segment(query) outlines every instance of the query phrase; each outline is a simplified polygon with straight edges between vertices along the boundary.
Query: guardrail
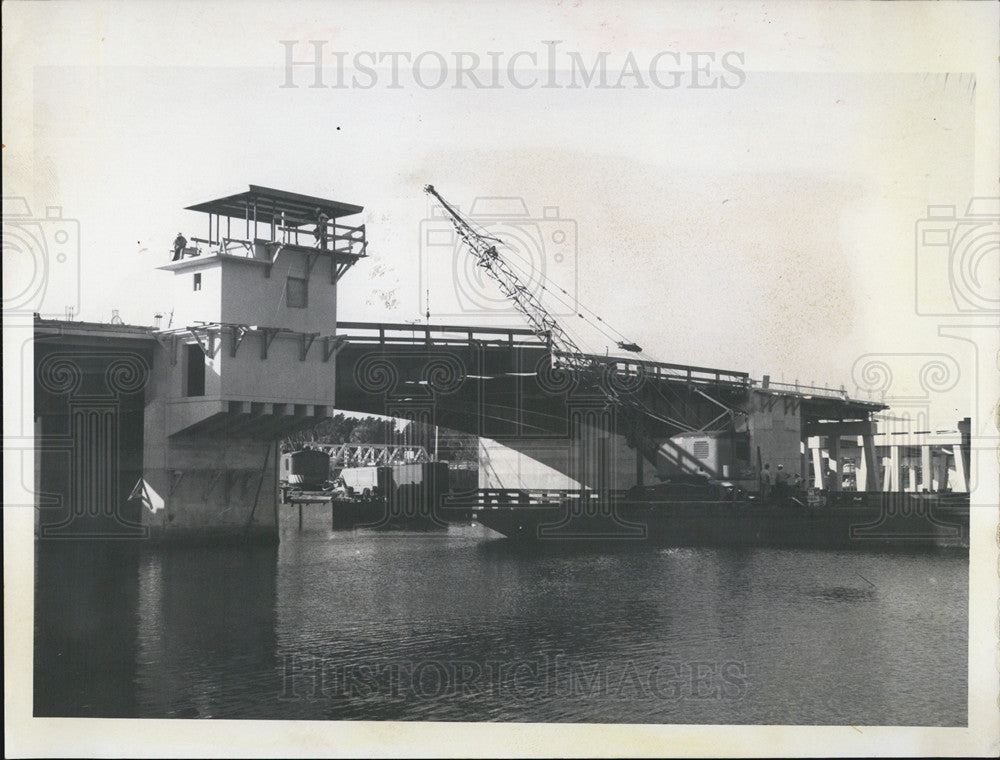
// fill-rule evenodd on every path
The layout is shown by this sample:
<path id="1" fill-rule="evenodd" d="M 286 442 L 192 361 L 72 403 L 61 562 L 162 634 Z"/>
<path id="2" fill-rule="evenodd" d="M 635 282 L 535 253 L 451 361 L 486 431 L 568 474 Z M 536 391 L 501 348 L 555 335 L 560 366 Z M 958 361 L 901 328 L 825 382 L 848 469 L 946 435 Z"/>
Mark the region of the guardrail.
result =
<path id="1" fill-rule="evenodd" d="M 761 390 L 773 390 L 783 393 L 792 393 L 805 396 L 819 396 L 846 401 L 850 400 L 849 394 L 844 387 L 837 389 L 797 383 L 774 382 L 769 380 L 766 384 L 762 381 L 751 380 L 751 387 Z"/>
<path id="2" fill-rule="evenodd" d="M 427 325 L 398 323 L 338 322 L 338 333 L 352 344 L 395 345 L 421 345 L 425 346 L 442 345 L 506 344 L 511 347 L 518 346 L 546 347 L 529 328 L 489 328 L 449 325 Z"/>
<path id="3" fill-rule="evenodd" d="M 568 501 L 599 501 L 603 495 L 595 491 L 575 489 L 479 489 L 466 494 L 447 495 L 445 501 L 447 506 L 480 509 L 516 507 L 545 507 L 556 506 Z M 624 493 L 615 492 L 616 497 Z"/>
<path id="4" fill-rule="evenodd" d="M 450 325 L 427 325 L 403 323 L 338 322 L 338 331 L 349 343 L 372 345 L 461 345 L 484 344 L 539 348 L 548 348 L 548 343 L 538 338 L 532 330 L 525 328 L 490 328 Z M 732 385 L 746 388 L 750 385 L 749 374 L 721 369 L 588 354 L 584 358 L 597 364 L 614 365 L 619 373 L 626 376 L 634 376 L 640 373 L 662 379 L 677 380 L 695 384 Z"/>
<path id="5" fill-rule="evenodd" d="M 689 384 L 705 384 L 749 387 L 751 383 L 748 373 L 713 368 L 610 356 L 587 354 L 587 358 L 601 364 L 614 365 L 618 373 L 627 377 L 633 377 L 641 374 L 659 379 L 682 381 Z"/>
<path id="6" fill-rule="evenodd" d="M 272 237 L 247 239 L 229 235 L 217 237 L 204 238 L 195 236 L 191 238 L 196 253 L 186 253 L 186 255 L 200 255 L 206 250 L 209 255 L 221 255 L 242 256 L 246 258 L 259 258 L 258 249 L 273 251 L 283 246 L 296 246 L 302 248 L 313 248 L 318 251 L 359 257 L 365 255 L 367 246 L 365 224 L 355 227 L 330 222 L 326 225 L 326 232 L 304 230 L 290 226 L 276 226 Z"/>

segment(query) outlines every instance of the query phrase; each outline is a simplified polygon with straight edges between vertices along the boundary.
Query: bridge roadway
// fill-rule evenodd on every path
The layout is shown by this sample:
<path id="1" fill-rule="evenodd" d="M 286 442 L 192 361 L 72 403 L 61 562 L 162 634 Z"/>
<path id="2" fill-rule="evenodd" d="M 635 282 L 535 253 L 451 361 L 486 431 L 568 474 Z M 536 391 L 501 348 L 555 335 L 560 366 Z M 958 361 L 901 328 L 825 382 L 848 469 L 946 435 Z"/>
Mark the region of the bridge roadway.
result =
<path id="1" fill-rule="evenodd" d="M 415 419 L 490 438 L 525 437 L 566 437 L 570 432 L 573 411 L 605 409 L 606 397 L 595 384 L 563 369 L 552 367 L 548 347 L 528 330 L 439 325 L 379 324 L 342 321 L 338 326 L 341 343 L 336 359 L 336 408 L 343 410 Z M 658 419 L 659 432 L 665 435 L 690 427 L 696 430 L 720 415 L 722 405 L 743 404 L 751 384 L 747 373 L 613 357 L 592 356 L 605 370 L 600 380 L 621 397 L 638 401 Z"/>
<path id="2" fill-rule="evenodd" d="M 674 434 L 693 431 L 730 430 L 740 434 L 755 429 L 758 446 L 795 452 L 785 466 L 795 473 L 799 470 L 799 445 L 806 426 L 825 420 L 865 419 L 881 405 L 850 399 L 844 391 L 812 387 L 761 388 L 744 372 L 608 356 L 590 356 L 603 370 L 597 380 L 551 366 L 549 347 L 528 329 L 346 322 L 339 323 L 335 405 L 337 409 L 417 420 L 492 439 L 568 477 L 564 487 L 582 484 L 598 489 L 627 487 L 643 480 L 643 462 L 652 464 L 659 474 L 685 459 L 696 468 L 701 464 L 667 440 Z M 612 410 L 597 382 L 628 403 Z"/>
<path id="3" fill-rule="evenodd" d="M 612 410 L 594 378 L 552 367 L 548 346 L 527 329 L 495 329 L 442 325 L 375 324 L 350 322 L 338 324 L 340 344 L 336 364 L 336 405 L 337 409 L 416 420 L 491 439 L 543 466 L 550 482 L 567 488 L 580 484 L 600 489 L 624 487 L 640 480 L 644 461 L 660 467 L 655 448 L 637 446 L 631 422 L 623 418 L 620 407 Z M 745 406 L 750 383 L 747 374 L 717 369 L 596 356 L 595 361 L 605 369 L 596 381 L 606 383 L 612 393 L 652 412 L 643 419 L 646 436 L 662 442 L 674 433 L 703 427 L 722 417 L 730 421 L 726 407 Z M 523 483 L 524 466 L 537 473 L 536 465 L 517 459 L 501 465 L 489 477 L 509 485 Z"/>
<path id="4" fill-rule="evenodd" d="M 228 363 L 239 346 L 223 328 L 203 349 L 214 358 L 215 383 L 206 395 L 191 397 L 180 387 L 185 356 L 171 343 L 171 333 L 145 327 L 35 319 L 35 415 L 42 453 L 36 490 L 42 503 L 52 494 L 53 508 L 44 514 L 42 535 L 62 525 L 75 534 L 84 529 L 95 535 L 128 533 L 139 527 L 140 509 L 131 496 L 142 476 L 150 493 L 165 500 L 154 507 L 158 519 L 163 505 L 175 523 L 201 521 L 216 508 L 232 514 L 234 499 L 254 502 L 276 464 L 266 453 L 270 442 L 321 419 L 315 415 L 335 409 L 415 419 L 499 440 L 531 454 L 549 448 L 564 453 L 588 414 L 593 426 L 608 428 L 603 395 L 550 366 L 547 346 L 526 329 L 344 322 L 330 341 L 336 374 L 329 396 L 314 407 L 280 402 L 274 396 L 275 378 L 261 373 L 298 369 L 301 363 L 275 356 L 271 368 L 256 368 L 257 356 L 244 347 L 237 358 L 251 359 L 252 373 L 218 367 L 220 358 Z M 745 374 L 646 363 L 641 375 L 678 388 L 721 387 L 743 393 Z M 685 400 L 679 407 L 701 405 L 702 418 L 709 419 L 718 410 L 695 393 L 662 392 L 658 395 Z M 165 407 L 182 411 L 205 407 L 205 411 L 168 427 L 154 425 Z M 614 382 L 639 378 L 639 364 L 624 362 Z M 99 434 L 100 446 L 92 443 L 96 432 L 79 426 L 94 419 L 117 434 Z M 236 397 L 228 394 L 235 372 L 241 382 Z M 681 414 L 661 399 L 661 409 L 668 414 Z M 182 511 L 187 503 L 202 505 L 188 515 Z M 310 361 L 323 365 L 315 347 Z M 298 340 L 286 340 L 297 353 Z M 559 471 L 571 469 L 556 461 Z"/>

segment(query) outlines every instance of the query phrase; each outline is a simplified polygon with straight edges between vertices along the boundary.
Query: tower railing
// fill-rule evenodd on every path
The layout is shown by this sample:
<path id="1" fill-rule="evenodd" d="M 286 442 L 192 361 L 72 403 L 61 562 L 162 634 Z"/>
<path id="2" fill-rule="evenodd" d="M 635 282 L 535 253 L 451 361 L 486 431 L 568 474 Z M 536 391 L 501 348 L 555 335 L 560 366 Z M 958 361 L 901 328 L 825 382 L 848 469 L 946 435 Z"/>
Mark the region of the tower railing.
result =
<path id="1" fill-rule="evenodd" d="M 329 252 L 334 254 L 358 257 L 366 255 L 367 243 L 365 225 L 351 226 L 329 221 L 324 226 L 317 225 L 311 229 L 290 225 L 275 225 L 274 234 L 268 237 L 255 237 L 251 239 L 229 236 L 192 237 L 190 242 L 195 243 L 195 252 L 187 255 L 218 255 L 271 260 L 282 247 L 289 246 L 312 249 L 318 252 Z"/>

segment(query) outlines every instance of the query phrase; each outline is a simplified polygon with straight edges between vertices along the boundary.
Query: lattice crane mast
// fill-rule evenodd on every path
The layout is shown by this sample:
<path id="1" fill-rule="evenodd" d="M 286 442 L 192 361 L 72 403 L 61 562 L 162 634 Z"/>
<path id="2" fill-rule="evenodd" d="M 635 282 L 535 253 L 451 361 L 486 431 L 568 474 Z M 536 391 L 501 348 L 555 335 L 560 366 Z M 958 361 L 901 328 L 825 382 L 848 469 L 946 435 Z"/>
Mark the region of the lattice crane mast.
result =
<path id="1" fill-rule="evenodd" d="M 579 371 L 591 371 L 598 368 L 598 363 L 586 355 L 546 309 L 528 283 L 524 282 L 499 253 L 496 246 L 503 241 L 482 234 L 476 230 L 430 185 L 425 185 L 424 191 L 435 198 L 447 212 L 459 237 L 463 240 L 476 260 L 476 265 L 485 270 L 497 283 L 502 293 L 509 298 L 515 307 L 528 321 L 535 334 L 547 343 L 553 355 L 553 366 L 560 366 Z"/>

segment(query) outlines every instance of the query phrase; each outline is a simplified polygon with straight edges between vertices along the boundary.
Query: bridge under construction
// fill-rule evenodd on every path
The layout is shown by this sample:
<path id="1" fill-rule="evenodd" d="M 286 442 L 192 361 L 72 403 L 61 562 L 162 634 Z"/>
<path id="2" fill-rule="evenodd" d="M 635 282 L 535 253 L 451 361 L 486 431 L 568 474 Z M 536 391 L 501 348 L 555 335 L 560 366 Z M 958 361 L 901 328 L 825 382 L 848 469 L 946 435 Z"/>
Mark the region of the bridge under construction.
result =
<path id="1" fill-rule="evenodd" d="M 207 217 L 207 231 L 161 269 L 174 274 L 173 323 L 165 328 L 42 320 L 35 321 L 36 494 L 38 536 L 207 540 L 237 537 L 268 541 L 278 539 L 278 443 L 289 434 L 315 426 L 339 410 L 424 422 L 481 437 L 491 460 L 518 458 L 519 465 L 479 469 L 483 488 L 578 488 L 601 495 L 685 473 L 731 482 L 750 491 L 759 488 L 765 468 L 783 470 L 823 490 L 966 490 L 969 462 L 961 432 L 892 443 L 877 432 L 874 417 L 884 404 L 851 398 L 846 391 L 755 381 L 745 372 L 662 362 L 636 355 L 638 345 L 619 340 L 623 356 L 600 356 L 580 351 L 526 287 L 526 327 L 340 322 L 337 317 L 338 283 L 368 254 L 365 225 L 342 221 L 362 212 L 361 206 L 252 185 L 247 191 L 189 207 Z M 497 243 L 460 224 L 456 233 L 491 266 L 498 266 Z M 389 447 L 333 451 L 345 461 L 391 457 Z M 523 285 L 511 271 L 500 289 L 516 296 Z M 915 446 L 920 466 L 902 473 L 908 446 Z"/>

